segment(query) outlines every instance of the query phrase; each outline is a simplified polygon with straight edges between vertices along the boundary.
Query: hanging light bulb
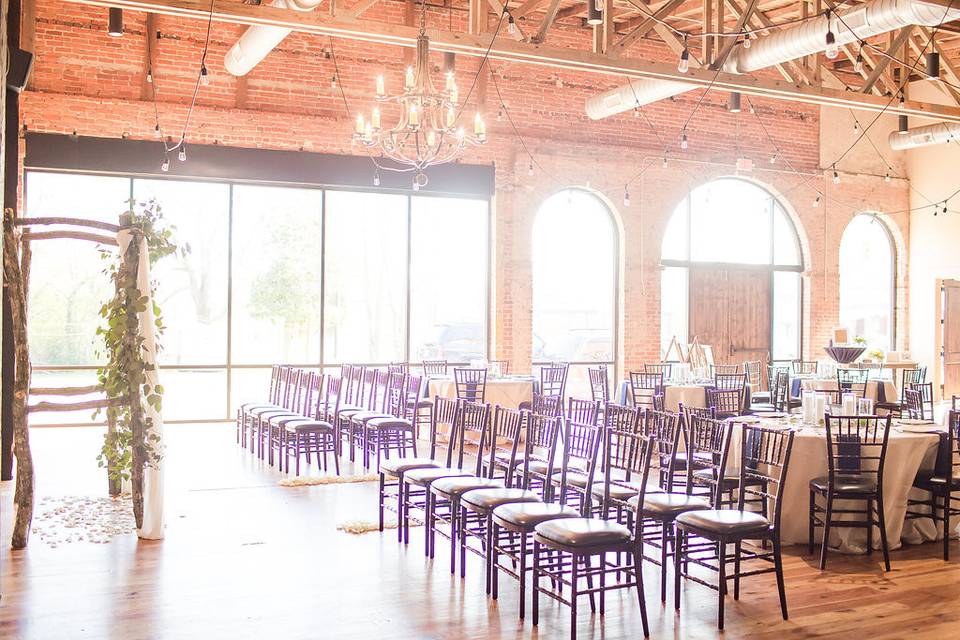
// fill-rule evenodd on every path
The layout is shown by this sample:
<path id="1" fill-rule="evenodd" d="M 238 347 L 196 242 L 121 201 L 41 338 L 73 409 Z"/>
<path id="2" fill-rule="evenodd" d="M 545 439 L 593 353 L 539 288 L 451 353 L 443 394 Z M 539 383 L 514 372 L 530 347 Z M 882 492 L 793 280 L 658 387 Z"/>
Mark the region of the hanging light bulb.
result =
<path id="1" fill-rule="evenodd" d="M 666 156 L 664 156 L 662 160 L 662 168 L 666 169 L 667 167 L 668 169 L 668 161 Z"/>
<path id="2" fill-rule="evenodd" d="M 909 123 L 908 116 L 904 114 L 900 114 L 898 117 L 898 135 L 905 135 L 909 133 Z M 902 92 L 899 99 L 899 104 L 902 109 L 905 102 L 905 99 Z"/>
<path id="3" fill-rule="evenodd" d="M 778 155 L 779 154 L 775 153 L 769 158 L 769 163 L 772 165 L 776 164 L 776 163 L 778 159 Z"/>
<path id="4" fill-rule="evenodd" d="M 380 186 L 380 177 L 379 170 L 376 170 L 374 175 L 373 182 L 374 186 Z"/>
<path id="5" fill-rule="evenodd" d="M 826 45 L 825 54 L 827 58 L 832 60 L 837 58 L 839 54 L 839 49 L 836 42 L 836 38 L 829 26 L 825 38 Z M 828 25 L 829 23 L 829 16 L 828 18 Z"/>
<path id="6" fill-rule="evenodd" d="M 586 22 L 590 25 L 599 25 L 603 23 L 603 19 L 602 10 L 598 3 L 592 0 L 588 0 L 587 5 L 587 17 Z"/>
<path id="7" fill-rule="evenodd" d="M 161 171 L 165 173 L 169 171 L 170 163 L 169 156 L 165 154 L 164 160 L 162 161 L 161 166 Z"/>
<path id="8" fill-rule="evenodd" d="M 152 83 L 153 81 L 152 68 L 148 67 L 146 74 L 146 79 L 147 83 Z"/>
<path id="9" fill-rule="evenodd" d="M 502 104 L 498 111 L 496 118 L 498 122 L 502 121 L 504 115 L 503 106 Z"/>
<path id="10" fill-rule="evenodd" d="M 854 64 L 854 72 L 860 74 L 863 70 L 863 60 L 862 53 L 858 53 L 857 57 Z"/>
<path id="11" fill-rule="evenodd" d="M 338 76 L 334 75 L 331 78 L 331 89 L 335 90 L 337 87 L 337 77 Z"/>
<path id="12" fill-rule="evenodd" d="M 516 25 L 515 20 L 512 14 L 508 14 L 508 33 L 511 35 L 515 35 L 516 31 Z"/>
<path id="13" fill-rule="evenodd" d="M 683 132 L 681 139 L 681 149 L 685 150 L 688 149 L 688 142 L 687 135 Z"/>
<path id="14" fill-rule="evenodd" d="M 822 197 L 820 193 L 818 193 L 812 205 L 814 208 L 818 208 L 820 206 L 821 198 Z"/>
<path id="15" fill-rule="evenodd" d="M 178 154 L 178 160 L 181 162 L 185 162 L 187 158 L 186 154 L 185 145 L 186 144 L 181 144 Z"/>
<path id="16" fill-rule="evenodd" d="M 853 130 L 854 134 L 857 135 L 860 133 L 860 128 L 859 121 L 855 119 Z"/>
<path id="17" fill-rule="evenodd" d="M 889 183 L 890 181 L 891 183 L 891 175 L 889 171 L 887 171 L 884 178 L 885 182 Z"/>
<path id="18" fill-rule="evenodd" d="M 562 79 L 558 76 L 557 76 L 555 80 L 555 86 L 558 88 L 563 88 L 564 84 Z"/>
<path id="19" fill-rule="evenodd" d="M 684 35 L 684 46 L 682 51 L 680 57 L 677 69 L 681 73 L 687 73 L 689 70 L 689 58 L 690 54 L 687 45 L 687 39 Z"/>
<path id="20" fill-rule="evenodd" d="M 533 176 L 534 174 L 534 165 L 532 161 L 533 160 L 531 160 L 528 167 L 528 176 Z"/>
<path id="21" fill-rule="evenodd" d="M 840 176 L 837 171 L 835 167 L 834 166 L 832 180 L 834 184 L 839 184 L 840 182 Z"/>
<path id="22" fill-rule="evenodd" d="M 633 110 L 633 114 L 634 118 L 639 118 L 641 114 L 639 108 L 637 107 L 636 106 Z"/>
<path id="23" fill-rule="evenodd" d="M 158 122 L 155 126 L 154 133 L 157 138 L 161 137 L 161 131 L 159 123 Z"/>
<path id="24" fill-rule="evenodd" d="M 208 86 L 210 82 L 209 77 L 208 71 L 205 65 L 202 64 L 200 72 L 200 81 L 202 86 Z"/>
<path id="25" fill-rule="evenodd" d="M 630 206 L 630 196 L 626 185 L 624 189 L 623 204 L 626 209 Z"/>
<path id="26" fill-rule="evenodd" d="M 744 33 L 744 38 L 742 44 L 743 48 L 748 49 L 751 47 L 751 42 L 752 38 L 751 33 L 748 32 Z"/>

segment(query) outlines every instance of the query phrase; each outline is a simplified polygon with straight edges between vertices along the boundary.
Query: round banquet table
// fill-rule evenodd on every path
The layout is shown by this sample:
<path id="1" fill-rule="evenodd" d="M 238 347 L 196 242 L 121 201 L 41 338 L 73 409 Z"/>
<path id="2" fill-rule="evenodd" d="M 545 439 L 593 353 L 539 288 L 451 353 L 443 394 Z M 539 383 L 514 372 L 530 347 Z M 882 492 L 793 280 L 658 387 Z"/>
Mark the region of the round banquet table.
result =
<path id="1" fill-rule="evenodd" d="M 537 385 L 533 377 L 517 377 L 487 378 L 484 393 L 484 399 L 486 403 L 516 410 L 522 402 L 528 403 L 532 401 L 532 395 Z M 437 396 L 453 398 L 457 396 L 455 381 L 451 378 L 431 378 L 428 385 L 428 397 L 432 398 Z"/>
<path id="2" fill-rule="evenodd" d="M 925 493 L 911 486 L 919 469 L 934 469 L 941 440 L 940 432 L 918 433 L 903 431 L 900 421 L 894 421 L 890 432 L 884 472 L 884 509 L 889 549 L 899 548 L 902 542 L 916 544 L 941 538 L 941 532 L 931 519 L 905 520 L 908 496 L 919 497 Z M 739 467 L 741 443 L 741 426 L 747 419 L 770 428 L 793 428 L 796 432 L 782 501 L 781 536 L 783 544 L 806 544 L 808 539 L 809 483 L 814 478 L 828 475 L 828 466 L 825 428 L 808 426 L 782 419 L 741 418 L 731 419 L 734 423 L 727 469 Z M 833 526 L 829 546 L 850 553 L 864 553 L 866 549 L 866 530 Z M 835 509 L 863 508 L 863 501 L 835 501 Z M 814 544 L 820 544 L 822 528 L 816 528 Z M 874 534 L 874 548 L 880 547 L 879 535 Z M 951 522 L 953 535 L 956 536 L 956 522 Z"/>

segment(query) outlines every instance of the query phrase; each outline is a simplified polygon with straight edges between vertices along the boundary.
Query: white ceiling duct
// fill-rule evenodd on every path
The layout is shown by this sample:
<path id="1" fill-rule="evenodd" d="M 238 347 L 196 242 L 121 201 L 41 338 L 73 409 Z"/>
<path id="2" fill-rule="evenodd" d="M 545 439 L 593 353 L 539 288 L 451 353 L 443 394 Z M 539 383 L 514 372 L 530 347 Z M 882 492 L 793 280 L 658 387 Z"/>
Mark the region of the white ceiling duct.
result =
<path id="1" fill-rule="evenodd" d="M 287 28 L 271 26 L 250 26 L 227 53 L 224 61 L 224 65 L 228 72 L 236 76 L 243 76 L 264 59 L 292 30 Z M 321 4 L 322 0 L 273 0 L 269 6 L 280 8 L 287 8 L 297 11 L 306 12 L 311 11 Z"/>
<path id="2" fill-rule="evenodd" d="M 831 16 L 821 16 L 771 34 L 754 38 L 750 49 L 737 45 L 722 66 L 724 71 L 737 74 L 752 72 L 826 50 L 826 32 L 832 31 L 838 46 L 855 42 L 909 25 L 934 26 L 960 18 L 960 5 L 949 10 L 942 5 L 915 0 L 875 0 Z M 669 80 L 643 79 L 611 90 L 590 98 L 586 104 L 587 114 L 593 119 L 600 119 L 694 89 L 694 85 Z"/>
<path id="3" fill-rule="evenodd" d="M 960 141 L 960 123 L 936 123 L 935 124 L 909 129 L 905 134 L 895 130 L 889 134 L 888 142 L 891 148 L 898 151 L 939 144 L 944 144 L 954 140 Z"/>

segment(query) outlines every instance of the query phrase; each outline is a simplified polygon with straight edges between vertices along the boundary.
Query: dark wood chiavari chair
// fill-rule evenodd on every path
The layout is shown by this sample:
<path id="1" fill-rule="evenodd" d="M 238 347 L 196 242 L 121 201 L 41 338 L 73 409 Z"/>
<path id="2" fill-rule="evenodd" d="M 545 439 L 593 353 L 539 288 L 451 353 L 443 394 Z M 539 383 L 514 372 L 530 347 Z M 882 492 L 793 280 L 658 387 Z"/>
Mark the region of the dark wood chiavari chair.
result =
<path id="1" fill-rule="evenodd" d="M 558 395 L 549 396 L 534 392 L 532 395 L 532 401 L 528 407 L 525 403 L 521 405 L 520 409 L 529 409 L 533 414 L 548 416 L 563 416 L 563 408 L 562 397 Z"/>
<path id="2" fill-rule="evenodd" d="M 605 614 L 605 594 L 612 590 L 636 588 L 640 607 L 643 634 L 649 637 L 642 572 L 642 546 L 641 523 L 637 523 L 635 530 L 616 521 L 585 517 L 552 519 L 537 525 L 534 530 L 533 553 L 533 582 L 532 623 L 537 626 L 539 614 L 539 597 L 542 593 L 570 607 L 571 638 L 575 640 L 577 632 L 577 603 L 580 595 L 589 595 L 592 610 L 597 609 L 593 593 L 599 594 L 599 614 Z M 614 432 L 611 437 L 621 443 L 620 450 L 628 452 L 628 463 L 640 488 L 639 499 L 643 500 L 650 464 L 652 446 L 649 438 L 635 431 L 631 432 Z M 546 578 L 554 588 L 541 587 L 541 578 Z M 581 579 L 587 580 L 587 590 L 581 590 Z M 615 563 L 608 560 L 610 554 L 616 558 Z M 595 585 L 594 578 L 599 578 L 599 588 Z"/>
<path id="3" fill-rule="evenodd" d="M 826 417 L 826 435 L 828 466 L 828 475 L 810 480 L 809 490 L 808 553 L 813 554 L 815 527 L 822 527 L 820 569 L 825 570 L 831 526 L 865 528 L 867 532 L 867 554 L 873 554 L 873 525 L 879 526 L 885 569 L 890 570 L 883 497 L 883 473 L 887 450 L 891 420 L 890 416 L 835 416 L 828 413 Z M 863 510 L 847 505 L 842 508 L 834 508 L 835 500 L 865 502 Z M 821 508 L 815 501 L 818 496 L 824 498 L 825 506 Z M 864 516 L 861 520 L 847 519 L 852 515 Z"/>
<path id="4" fill-rule="evenodd" d="M 763 364 L 761 360 L 749 361 L 744 362 L 743 367 L 747 383 L 751 387 L 753 399 L 759 402 L 769 402 L 770 397 L 769 392 L 769 384 L 764 385 L 763 372 Z"/>
<path id="5" fill-rule="evenodd" d="M 358 447 L 365 456 L 366 447 L 363 438 L 363 425 L 366 419 L 383 415 L 387 384 L 390 376 L 387 372 L 379 369 L 365 369 L 355 396 L 358 403 L 352 407 L 342 408 L 338 416 L 339 420 L 338 428 L 341 435 L 347 438 L 349 449 L 349 458 L 351 462 L 355 460 L 355 452 Z"/>
<path id="6" fill-rule="evenodd" d="M 629 385 L 631 404 L 635 407 L 653 409 L 654 396 L 663 394 L 664 377 L 662 372 L 652 373 L 637 371 L 631 371 L 629 374 Z"/>
<path id="7" fill-rule="evenodd" d="M 900 417 L 907 411 L 907 400 L 906 393 L 911 384 L 926 382 L 926 367 L 920 366 L 916 368 L 904 369 L 900 370 L 900 398 L 897 400 L 885 398 L 882 402 L 876 402 L 876 408 L 885 410 L 895 417 Z"/>
<path id="8" fill-rule="evenodd" d="M 668 362 L 661 362 L 659 363 L 644 363 L 643 368 L 644 372 L 649 373 L 657 373 L 662 374 L 663 379 L 671 379 L 672 375 L 672 368 L 673 364 Z"/>
<path id="9" fill-rule="evenodd" d="M 461 575 L 465 574 L 466 554 L 469 549 L 485 561 L 485 593 L 491 593 L 491 562 L 493 557 L 490 551 L 493 546 L 493 526 L 492 513 L 495 508 L 506 504 L 542 502 L 540 496 L 535 492 L 519 487 L 512 487 L 513 475 L 512 471 L 516 466 L 521 433 L 527 413 L 496 406 L 491 426 L 491 445 L 489 458 L 485 463 L 487 468 L 483 476 L 497 479 L 497 471 L 503 471 L 501 478 L 506 486 L 501 488 L 497 487 L 479 488 L 466 491 L 460 496 L 459 539 Z M 508 460 L 506 465 L 497 465 L 496 458 L 498 450 L 502 459 Z M 478 543 L 474 548 L 468 544 L 472 539 Z"/>
<path id="10" fill-rule="evenodd" d="M 558 415 L 539 414 L 531 412 L 527 417 L 523 456 L 517 466 L 522 488 L 538 491 L 544 500 L 553 501 L 553 487 L 551 480 L 561 463 L 557 458 L 557 450 L 560 445 L 560 437 L 563 430 L 563 417 Z"/>
<path id="11" fill-rule="evenodd" d="M 663 416 L 667 414 L 644 410 L 634 410 L 634 418 L 609 421 L 605 424 L 604 432 L 602 465 L 603 475 L 602 479 L 595 479 L 591 491 L 599 507 L 595 512 L 605 519 L 612 517 L 620 523 L 625 519 L 628 526 L 632 525 L 633 511 L 627 501 L 642 492 L 650 493 L 662 491 L 658 485 L 642 487 L 638 486 L 637 470 L 634 465 L 636 452 L 628 448 L 637 444 L 634 439 L 626 437 L 627 434 L 639 434 L 649 438 L 656 445 L 657 428 L 654 419 L 655 415 Z M 653 465 L 659 456 L 659 451 L 655 445 L 653 453 Z"/>
<path id="12" fill-rule="evenodd" d="M 261 429 L 260 416 L 286 411 L 294 387 L 297 370 L 287 366 L 280 366 L 278 370 L 276 385 L 274 389 L 274 398 L 272 402 L 249 407 L 243 410 L 245 430 L 249 432 L 249 438 L 250 448 L 256 455 L 262 459 L 265 453 L 264 446 L 266 435 Z"/>
<path id="13" fill-rule="evenodd" d="M 960 507 L 953 506 L 960 498 L 954 494 L 960 491 L 960 411 L 953 409 L 948 413 L 948 426 L 946 436 L 941 442 L 940 456 L 934 468 L 920 471 L 913 483 L 913 487 L 927 491 L 929 497 L 908 500 L 907 519 L 928 518 L 942 526 L 943 560 L 948 562 L 951 537 L 950 517 L 960 516 Z M 924 507 L 927 511 L 919 512 L 914 509 Z"/>
<path id="14" fill-rule="evenodd" d="M 718 629 L 724 628 L 724 603 L 729 578 L 734 580 L 734 600 L 739 599 L 741 577 L 773 572 L 776 576 L 782 617 L 788 619 L 780 540 L 781 505 L 793 446 L 794 432 L 743 425 L 741 433 L 741 454 L 739 462 L 739 497 L 735 508 L 687 511 L 676 518 L 677 534 L 674 572 L 675 608 L 679 610 L 681 576 L 717 590 L 718 594 Z M 713 585 L 690 574 L 683 568 L 692 563 L 718 571 L 718 583 Z M 698 557 L 697 548 L 688 544 L 691 535 L 712 542 L 713 561 Z M 770 541 L 772 548 L 745 552 L 742 543 L 746 540 Z M 741 571 L 742 560 L 764 562 L 763 568 Z M 727 547 L 734 545 L 733 576 L 727 573 L 728 556 Z M 747 509 L 748 505 L 760 502 L 764 507 L 763 514 Z M 771 521 L 764 513 L 773 513 Z"/>
<path id="15" fill-rule="evenodd" d="M 792 373 L 797 376 L 803 375 L 804 376 L 808 376 L 817 375 L 819 370 L 818 363 L 817 361 L 807 361 L 800 359 L 791 362 Z"/>
<path id="16" fill-rule="evenodd" d="M 388 364 L 387 371 L 389 373 L 409 374 L 409 363 L 403 362 L 393 362 Z"/>
<path id="17" fill-rule="evenodd" d="M 510 361 L 503 359 L 499 359 L 497 360 L 490 360 L 489 363 L 490 367 L 496 370 L 498 375 L 502 376 L 506 376 L 510 375 Z"/>
<path id="18" fill-rule="evenodd" d="M 268 390 L 265 401 L 256 401 L 245 403 L 239 407 L 237 411 L 236 434 L 237 444 L 246 448 L 249 437 L 250 420 L 249 415 L 252 410 L 272 407 L 276 407 L 279 400 L 281 381 L 281 371 L 285 368 L 280 365 L 273 365 L 271 368 Z"/>
<path id="19" fill-rule="evenodd" d="M 380 467 L 382 454 L 389 458 L 391 451 L 398 453 L 400 457 L 406 456 L 408 448 L 413 459 L 417 457 L 417 440 L 413 414 L 408 407 L 407 399 L 409 391 L 409 376 L 405 374 L 389 373 L 383 414 L 370 417 L 362 420 L 364 455 L 364 468 L 370 468 L 371 457 L 376 456 L 376 470 Z"/>
<path id="20" fill-rule="evenodd" d="M 837 380 L 838 384 L 835 396 L 835 402 L 839 404 L 844 393 L 852 393 L 861 398 L 865 398 L 869 382 L 870 369 L 845 368 L 837 369 Z"/>
<path id="21" fill-rule="evenodd" d="M 315 454 L 318 465 L 322 462 L 324 472 L 328 472 L 328 455 L 332 454 L 336 475 L 340 473 L 334 426 L 323 418 L 325 409 L 320 399 L 324 375 L 310 372 L 312 378 L 310 396 L 307 401 L 310 419 L 286 421 L 283 426 L 281 457 L 289 474 L 290 459 L 293 455 L 295 462 L 295 474 L 300 475 L 300 455 L 305 455 L 307 464 L 311 464 L 311 454 Z M 316 402 L 311 401 L 316 397 Z"/>
<path id="22" fill-rule="evenodd" d="M 591 398 L 595 401 L 600 402 L 603 407 L 610 400 L 609 387 L 609 379 L 606 365 L 605 366 L 593 367 L 588 368 L 588 374 L 591 390 Z"/>
<path id="23" fill-rule="evenodd" d="M 254 430 L 258 441 L 259 455 L 261 459 L 265 457 L 270 465 L 274 465 L 274 453 L 278 450 L 279 438 L 279 429 L 278 420 L 286 418 L 294 419 L 300 417 L 300 406 L 306 387 L 307 372 L 301 369 L 288 368 L 282 404 L 278 407 L 264 411 L 254 411 Z"/>
<path id="24" fill-rule="evenodd" d="M 379 525 L 382 532 L 384 521 L 384 510 L 390 508 L 386 502 L 393 490 L 396 503 L 395 509 L 398 519 L 398 541 L 409 542 L 409 513 L 406 508 L 409 502 L 418 507 L 423 506 L 412 501 L 423 497 L 424 491 L 411 491 L 409 486 L 404 483 L 404 474 L 414 469 L 450 469 L 453 452 L 452 446 L 447 447 L 445 459 L 441 460 L 437 458 L 438 437 L 441 426 L 448 426 L 450 441 L 452 443 L 454 418 L 458 405 L 456 399 L 437 397 L 433 405 L 429 433 L 429 456 L 424 458 L 406 458 L 402 457 L 382 462 L 379 468 Z"/>
<path id="25" fill-rule="evenodd" d="M 591 400 L 578 399 L 570 397 L 567 402 L 566 418 L 580 423 L 596 424 L 601 414 L 601 406 L 599 402 Z"/>
<path id="26" fill-rule="evenodd" d="M 933 396 L 933 383 L 909 383 L 907 391 L 907 404 L 908 410 L 912 419 L 933 421 L 935 416 Z M 911 395 L 913 395 L 913 406 L 911 406 Z"/>
<path id="27" fill-rule="evenodd" d="M 554 363 L 549 366 L 544 366 L 540 368 L 540 380 L 539 393 L 548 396 L 560 396 L 562 405 L 565 395 L 565 391 L 569 367 L 567 363 Z"/>
<path id="28" fill-rule="evenodd" d="M 745 375 L 741 364 L 714 364 L 710 366 L 710 375 L 715 378 L 718 375 Z"/>
<path id="29" fill-rule="evenodd" d="M 487 376 L 487 368 L 454 368 L 454 376 L 457 398 L 470 402 L 479 403 L 483 403 L 485 399 L 485 392 Z"/>
<path id="30" fill-rule="evenodd" d="M 598 466 L 598 456 L 605 428 L 603 425 L 582 423 L 566 420 L 561 434 L 562 446 L 562 460 L 558 470 L 554 471 L 551 481 L 554 487 L 560 487 L 560 492 L 556 494 L 556 499 L 562 504 L 566 505 L 570 499 L 578 500 L 580 513 L 586 516 L 590 513 L 591 503 L 591 489 Z"/>
<path id="31" fill-rule="evenodd" d="M 449 374 L 449 364 L 447 360 L 424 360 L 422 363 L 422 369 L 425 377 L 436 376 L 445 376 Z"/>
<path id="32" fill-rule="evenodd" d="M 706 401 L 709 408 L 713 409 L 716 415 L 721 418 L 726 418 L 738 416 L 743 412 L 744 398 L 744 390 L 715 388 L 707 388 L 705 391 Z"/>
<path id="33" fill-rule="evenodd" d="M 688 461 L 693 460 L 692 464 L 687 464 L 688 482 L 688 494 L 706 497 L 715 508 L 720 508 L 733 502 L 732 491 L 736 488 L 739 477 L 738 473 L 727 469 L 727 454 L 732 431 L 730 423 L 720 419 L 690 415 L 687 433 Z"/>
<path id="34" fill-rule="evenodd" d="M 268 441 L 271 449 L 268 459 L 271 464 L 275 460 L 282 471 L 289 461 L 286 455 L 287 425 L 308 420 L 313 416 L 315 410 L 316 376 L 313 372 L 300 369 L 295 376 L 295 384 L 289 412 L 272 415 L 265 420 L 265 427 L 268 431 Z M 286 471 L 290 471 L 287 465 Z"/>

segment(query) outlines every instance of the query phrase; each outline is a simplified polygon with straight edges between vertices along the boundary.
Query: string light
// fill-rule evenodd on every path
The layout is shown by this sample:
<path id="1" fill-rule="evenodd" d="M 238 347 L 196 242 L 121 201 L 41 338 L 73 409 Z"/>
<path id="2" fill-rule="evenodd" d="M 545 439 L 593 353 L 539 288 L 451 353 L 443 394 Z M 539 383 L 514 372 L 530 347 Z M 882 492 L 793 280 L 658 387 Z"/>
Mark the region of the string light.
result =
<path id="1" fill-rule="evenodd" d="M 664 156 L 662 160 L 662 168 L 666 169 L 667 167 L 668 169 L 668 161 L 666 156 Z"/>
<path id="2" fill-rule="evenodd" d="M 200 74 L 200 81 L 203 86 L 208 86 L 210 82 L 209 77 L 208 71 L 204 64 L 203 66 L 202 64 Z"/>
<path id="3" fill-rule="evenodd" d="M 558 88 L 563 88 L 564 84 L 562 79 L 558 76 L 557 76 L 555 80 L 555 86 Z"/>
<path id="4" fill-rule="evenodd" d="M 751 46 L 751 41 L 752 37 L 750 33 L 746 32 L 745 34 L 744 32 L 744 38 L 742 44 L 743 48 L 748 50 Z"/>
<path id="5" fill-rule="evenodd" d="M 892 178 L 891 179 L 891 175 L 889 171 L 886 172 L 884 179 L 886 183 L 890 183 Z"/>
<path id="6" fill-rule="evenodd" d="M 528 176 L 533 176 L 534 174 L 534 166 L 532 160 L 530 161 L 528 168 Z"/>
<path id="7" fill-rule="evenodd" d="M 904 135 L 908 134 L 909 130 L 909 123 L 908 116 L 901 113 L 898 117 L 898 135 Z M 901 92 L 899 99 L 899 104 L 901 108 L 904 106 L 905 100 L 903 93 Z"/>
<path id="8" fill-rule="evenodd" d="M 334 75 L 331 78 L 331 84 L 330 82 L 331 89 L 336 90 L 337 88 L 337 77 L 338 76 Z"/>
<path id="9" fill-rule="evenodd" d="M 512 14 L 508 14 L 508 32 L 511 36 L 516 34 L 516 25 L 515 20 Z"/>
<path id="10" fill-rule="evenodd" d="M 681 139 L 681 149 L 685 150 L 688 149 L 688 142 L 687 135 L 683 132 Z"/>
<path id="11" fill-rule="evenodd" d="M 503 105 L 501 104 L 497 114 L 496 119 L 499 122 L 501 122 L 503 118 L 504 113 L 503 110 Z"/>
<path id="12" fill-rule="evenodd" d="M 836 37 L 832 30 L 830 11 L 827 11 L 828 29 L 825 36 L 825 41 L 826 45 L 825 54 L 827 58 L 832 60 L 837 58 L 839 54 L 839 50 L 836 41 Z"/>
<path id="13" fill-rule="evenodd" d="M 854 125 L 853 127 L 853 131 L 855 135 L 859 135 L 860 132 L 860 128 L 859 121 L 855 119 Z"/>
<path id="14" fill-rule="evenodd" d="M 624 189 L 623 202 L 624 207 L 627 208 L 630 206 L 630 197 L 629 192 L 626 185 L 625 185 Z"/>
<path id="15" fill-rule="evenodd" d="M 161 137 L 161 131 L 159 123 L 158 122 L 155 126 L 154 133 L 157 138 Z"/>
<path id="16" fill-rule="evenodd" d="M 839 184 L 840 182 L 840 176 L 836 169 L 834 165 L 833 171 L 833 175 L 832 179 L 834 184 Z"/>
<path id="17" fill-rule="evenodd" d="M 778 155 L 779 154 L 775 153 L 769 158 L 769 163 L 772 165 L 776 164 L 776 163 L 778 159 Z"/>
<path id="18" fill-rule="evenodd" d="M 169 171 L 170 164 L 170 160 L 168 155 L 166 153 L 163 162 L 162 160 L 161 167 L 161 171 L 165 173 Z"/>
<path id="19" fill-rule="evenodd" d="M 639 118 L 641 114 L 639 108 L 637 107 L 636 106 L 633 110 L 633 114 L 634 118 Z"/>
<path id="20" fill-rule="evenodd" d="M 379 170 L 376 170 L 374 175 L 373 182 L 374 186 L 380 186 L 380 177 Z"/>
<path id="21" fill-rule="evenodd" d="M 187 158 L 185 144 L 181 144 L 178 154 L 178 160 L 181 162 L 185 162 Z"/>
<path id="22" fill-rule="evenodd" d="M 862 53 L 858 53 L 857 57 L 854 64 L 854 72 L 860 74 L 863 70 L 863 58 Z"/>
<path id="23" fill-rule="evenodd" d="M 152 67 L 148 67 L 147 70 L 146 75 L 146 79 L 147 83 L 153 83 L 153 80 Z"/>
<path id="24" fill-rule="evenodd" d="M 818 193 L 812 205 L 815 208 L 819 208 L 822 196 L 818 191 Z"/>
<path id="25" fill-rule="evenodd" d="M 685 34 L 683 49 L 681 53 L 677 69 L 681 73 L 687 73 L 689 69 L 689 58 L 690 56 L 687 44 L 687 38 Z"/>

